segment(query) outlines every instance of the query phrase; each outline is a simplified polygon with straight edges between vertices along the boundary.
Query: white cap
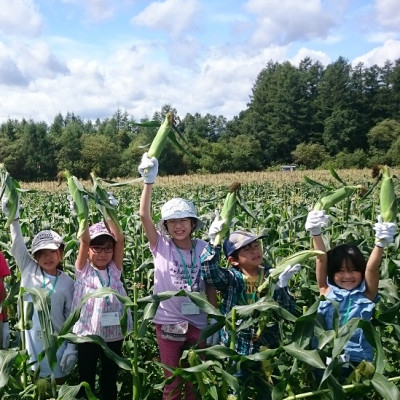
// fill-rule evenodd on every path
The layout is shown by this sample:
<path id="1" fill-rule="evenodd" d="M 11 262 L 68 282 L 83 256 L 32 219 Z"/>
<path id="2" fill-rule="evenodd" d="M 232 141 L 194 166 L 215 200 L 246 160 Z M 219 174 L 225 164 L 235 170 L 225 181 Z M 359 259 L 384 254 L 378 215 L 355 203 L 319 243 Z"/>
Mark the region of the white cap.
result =
<path id="1" fill-rule="evenodd" d="M 47 249 L 52 250 L 58 250 L 63 243 L 63 238 L 55 232 L 51 230 L 43 230 L 38 233 L 33 239 L 32 244 L 32 255 L 39 251 Z"/>

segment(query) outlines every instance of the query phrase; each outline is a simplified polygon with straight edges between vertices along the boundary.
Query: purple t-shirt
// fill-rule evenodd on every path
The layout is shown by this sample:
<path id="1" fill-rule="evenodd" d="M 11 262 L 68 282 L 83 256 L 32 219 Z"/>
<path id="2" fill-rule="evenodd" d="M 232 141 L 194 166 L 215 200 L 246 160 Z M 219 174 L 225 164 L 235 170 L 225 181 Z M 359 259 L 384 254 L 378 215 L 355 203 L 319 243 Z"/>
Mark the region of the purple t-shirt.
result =
<path id="1" fill-rule="evenodd" d="M 203 250 L 206 246 L 207 242 L 197 239 L 193 239 L 194 245 L 193 250 L 179 250 L 171 238 L 158 232 L 158 239 L 155 247 L 151 249 L 154 259 L 155 270 L 154 285 L 154 292 L 155 294 L 167 291 L 173 291 L 182 290 L 205 293 L 205 284 L 201 276 L 200 267 L 200 257 Z M 158 324 L 174 324 L 180 322 L 186 321 L 200 329 L 207 327 L 207 314 L 200 310 L 199 314 L 192 314 L 181 311 L 189 308 L 184 306 L 191 303 L 189 297 L 179 296 L 174 296 L 167 300 L 161 301 L 153 321 Z"/>

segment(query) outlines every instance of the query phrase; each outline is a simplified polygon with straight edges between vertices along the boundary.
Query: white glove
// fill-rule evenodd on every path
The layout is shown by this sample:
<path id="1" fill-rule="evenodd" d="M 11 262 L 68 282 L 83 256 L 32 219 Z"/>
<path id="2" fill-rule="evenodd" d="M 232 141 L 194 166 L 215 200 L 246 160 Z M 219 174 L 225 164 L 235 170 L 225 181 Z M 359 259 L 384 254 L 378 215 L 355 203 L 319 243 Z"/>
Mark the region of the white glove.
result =
<path id="1" fill-rule="evenodd" d="M 69 343 L 68 342 L 66 349 L 65 349 L 60 362 L 60 366 L 63 372 L 67 375 L 69 375 L 73 369 L 78 360 L 78 352 L 75 344 Z"/>
<path id="2" fill-rule="evenodd" d="M 156 179 L 158 172 L 158 161 L 155 157 L 149 158 L 147 152 L 145 152 L 142 157 L 141 163 L 138 167 L 138 171 L 142 177 L 145 183 L 150 184 L 154 183 Z"/>
<path id="3" fill-rule="evenodd" d="M 287 287 L 289 280 L 300 270 L 301 266 L 300 264 L 295 264 L 294 266 L 288 265 L 284 270 L 279 276 L 276 285 L 277 288 L 283 288 Z M 270 272 L 272 272 L 276 269 L 271 269 Z"/>
<path id="4" fill-rule="evenodd" d="M 71 213 L 72 216 L 76 216 L 77 215 L 77 211 L 75 207 L 75 203 L 73 199 L 72 195 L 68 194 L 70 195 L 67 195 L 67 199 L 69 202 L 69 206 Z M 88 206 L 89 204 L 89 199 L 88 195 L 84 195 L 83 197 L 87 204 Z"/>
<path id="5" fill-rule="evenodd" d="M 106 192 L 108 193 L 108 197 L 110 205 L 114 206 L 114 207 L 118 206 L 118 201 L 114 196 L 112 192 Z"/>
<path id="6" fill-rule="evenodd" d="M 223 226 L 225 222 L 225 219 L 220 219 L 220 216 L 219 211 L 215 210 L 215 217 L 209 228 L 209 232 L 208 233 L 210 238 L 210 242 L 212 245 L 214 241 L 217 234 L 221 231 Z"/>
<path id="7" fill-rule="evenodd" d="M 220 340 L 219 330 L 212 335 L 210 336 L 206 339 L 207 346 L 211 347 L 212 346 L 219 344 Z M 211 318 L 209 325 L 213 325 L 214 324 L 218 322 L 213 318 Z"/>
<path id="8" fill-rule="evenodd" d="M 326 226 L 328 220 L 328 216 L 325 214 L 325 210 L 315 211 L 313 210 L 308 213 L 306 222 L 305 227 L 306 230 L 309 231 L 312 236 L 317 236 L 321 234 L 322 227 Z"/>
<path id="9" fill-rule="evenodd" d="M 10 337 L 9 322 L 3 322 L 2 334 L 3 334 L 2 348 L 4 349 L 8 349 L 10 345 Z"/>
<path id="10" fill-rule="evenodd" d="M 8 201 L 10 200 L 8 198 L 4 193 L 1 200 L 1 204 L 2 210 L 5 216 L 8 217 L 9 215 Z M 15 220 L 19 218 L 19 209 L 20 205 L 19 202 L 20 198 L 20 194 L 18 192 L 18 203 L 16 212 L 15 216 Z"/>
<path id="11" fill-rule="evenodd" d="M 396 223 L 382 222 L 382 218 L 379 214 L 377 218 L 378 222 L 374 224 L 373 228 L 375 231 L 375 239 L 376 237 L 375 244 L 379 247 L 384 248 L 394 241 L 394 236 L 396 233 L 397 227 Z"/>

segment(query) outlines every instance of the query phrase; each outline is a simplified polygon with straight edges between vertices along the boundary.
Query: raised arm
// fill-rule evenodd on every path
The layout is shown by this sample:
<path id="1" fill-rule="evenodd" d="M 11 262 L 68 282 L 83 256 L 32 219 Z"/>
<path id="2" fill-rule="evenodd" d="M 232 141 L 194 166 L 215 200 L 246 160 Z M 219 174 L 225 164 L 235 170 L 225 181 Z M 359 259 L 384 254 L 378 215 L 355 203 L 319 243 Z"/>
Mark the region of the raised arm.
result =
<path id="1" fill-rule="evenodd" d="M 81 237 L 80 238 L 80 244 L 77 258 L 75 266 L 78 271 L 82 271 L 87 261 L 90 242 L 90 237 L 88 225 L 86 225 L 85 229 Z"/>
<path id="2" fill-rule="evenodd" d="M 116 241 L 115 243 L 113 255 L 113 260 L 116 266 L 119 270 L 122 270 L 123 266 L 124 250 L 124 234 L 123 232 L 118 230 L 114 223 L 111 219 L 108 219 L 107 222 L 108 226 Z"/>

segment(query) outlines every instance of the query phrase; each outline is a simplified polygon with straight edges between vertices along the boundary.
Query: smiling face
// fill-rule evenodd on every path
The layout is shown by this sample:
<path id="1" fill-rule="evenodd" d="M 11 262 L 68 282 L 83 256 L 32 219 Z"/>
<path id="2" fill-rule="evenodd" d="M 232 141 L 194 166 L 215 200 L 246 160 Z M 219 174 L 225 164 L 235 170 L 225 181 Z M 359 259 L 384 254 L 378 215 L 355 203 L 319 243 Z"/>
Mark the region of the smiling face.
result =
<path id="1" fill-rule="evenodd" d="M 114 242 L 112 238 L 108 236 L 101 236 L 91 241 L 89 248 L 89 252 L 88 255 L 89 259 L 94 266 L 100 270 L 106 269 L 109 264 L 113 258 Z"/>
<path id="2" fill-rule="evenodd" d="M 262 263 L 263 259 L 263 252 L 261 243 L 257 239 L 236 251 L 233 255 L 228 258 L 232 266 L 240 269 L 246 275 L 250 276 L 254 276 L 258 274 L 259 267 Z"/>
<path id="3" fill-rule="evenodd" d="M 165 221 L 165 225 L 167 230 L 169 234 L 175 242 L 179 242 L 179 243 L 187 241 L 191 242 L 191 234 L 194 229 L 196 225 L 192 218 L 178 218 L 176 219 L 169 219 Z"/>
<path id="4" fill-rule="evenodd" d="M 339 287 L 350 291 L 359 286 L 363 278 L 362 273 L 359 271 L 355 270 L 353 266 L 348 264 L 344 262 L 339 270 L 334 274 L 333 279 L 335 284 Z"/>
<path id="5" fill-rule="evenodd" d="M 57 275 L 57 270 L 62 258 L 62 251 L 59 249 L 55 250 L 51 249 L 44 249 L 36 252 L 34 256 L 36 260 L 39 265 L 43 270 L 45 272 L 50 275 Z"/>

